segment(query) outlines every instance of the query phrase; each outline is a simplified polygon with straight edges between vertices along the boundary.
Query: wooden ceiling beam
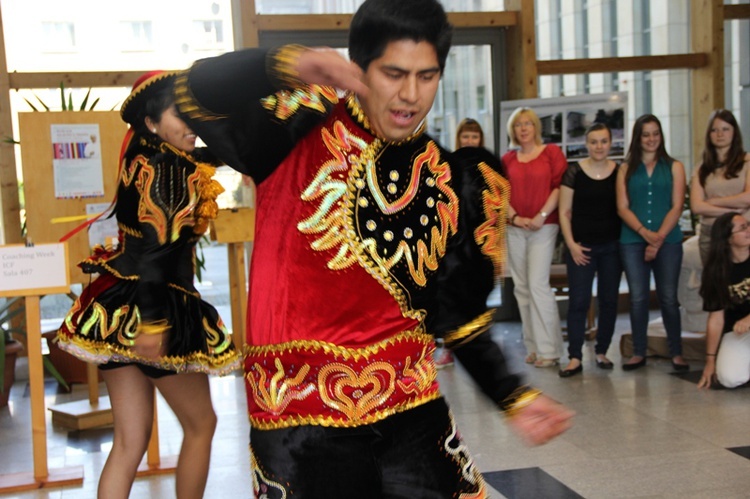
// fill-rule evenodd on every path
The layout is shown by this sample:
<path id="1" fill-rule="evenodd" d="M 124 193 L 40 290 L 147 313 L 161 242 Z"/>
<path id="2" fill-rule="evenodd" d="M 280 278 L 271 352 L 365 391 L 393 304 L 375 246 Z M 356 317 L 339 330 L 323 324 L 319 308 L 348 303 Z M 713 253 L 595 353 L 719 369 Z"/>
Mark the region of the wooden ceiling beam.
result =
<path id="1" fill-rule="evenodd" d="M 658 55 L 648 56 L 621 57 L 574 59 L 537 61 L 537 71 L 540 76 L 547 75 L 573 74 L 602 73 L 628 71 L 642 71 L 676 69 L 684 68 L 693 69 L 707 66 L 709 61 L 708 55 L 704 53 L 695 53 L 691 54 Z"/>

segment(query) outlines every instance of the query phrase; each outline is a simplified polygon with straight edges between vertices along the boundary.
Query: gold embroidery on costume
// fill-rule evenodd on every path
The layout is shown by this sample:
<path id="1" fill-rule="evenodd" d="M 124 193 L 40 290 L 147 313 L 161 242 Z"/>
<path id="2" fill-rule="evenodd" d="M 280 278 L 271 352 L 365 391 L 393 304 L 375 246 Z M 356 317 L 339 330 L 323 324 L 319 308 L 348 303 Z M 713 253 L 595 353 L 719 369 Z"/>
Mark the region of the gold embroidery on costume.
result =
<path id="1" fill-rule="evenodd" d="M 85 322 L 81 328 L 80 333 L 84 336 L 88 336 L 92 328 L 98 327 L 101 339 L 104 340 L 117 330 L 119 329 L 122 318 L 127 315 L 130 308 L 128 304 L 115 310 L 110 323 L 108 312 L 103 306 L 98 303 L 93 303 L 92 311 L 90 316 Z"/>
<path id="2" fill-rule="evenodd" d="M 489 329 L 494 319 L 495 310 L 491 309 L 466 324 L 465 324 L 455 331 L 447 333 L 444 339 L 446 345 L 452 348 L 469 342 L 474 338 Z"/>
<path id="3" fill-rule="evenodd" d="M 215 113 L 206 109 L 198 103 L 190 88 L 188 81 L 188 70 L 179 73 L 175 78 L 175 87 L 174 91 L 175 97 L 175 103 L 180 112 L 186 115 L 191 119 L 202 121 L 213 121 L 226 118 L 226 115 Z M 202 63 L 198 60 L 193 67 L 196 67 Z"/>
<path id="4" fill-rule="evenodd" d="M 458 429 L 452 413 L 449 413 L 451 424 L 451 432 L 446 439 L 444 443 L 444 449 L 450 455 L 452 459 L 460 468 L 463 479 L 469 483 L 477 487 L 476 492 L 470 493 L 463 493 L 459 497 L 463 499 L 476 498 L 482 498 L 486 497 L 486 485 L 482 476 L 477 468 L 473 459 L 469 452 L 468 448 L 461 440 L 458 433 Z"/>
<path id="5" fill-rule="evenodd" d="M 255 454 L 252 449 L 252 445 L 250 445 L 250 454 L 252 477 L 254 497 L 259 498 L 266 498 L 271 497 L 281 499 L 286 499 L 287 493 L 283 486 L 279 483 L 271 480 L 266 476 L 255 457 Z M 273 493 L 272 489 L 278 492 L 278 495 Z"/>
<path id="6" fill-rule="evenodd" d="M 205 316 L 202 323 L 207 336 L 206 340 L 209 353 L 221 353 L 228 349 L 232 344 L 232 336 L 228 331 L 220 318 L 218 320 L 218 324 L 222 331 L 217 331 L 210 326 L 208 319 Z"/>
<path id="7" fill-rule="evenodd" d="M 316 85 L 310 85 L 304 88 L 300 88 L 293 90 L 282 90 L 261 100 L 262 106 L 267 110 L 273 113 L 276 118 L 283 121 L 287 120 L 294 115 L 303 107 L 322 113 L 326 112 L 326 101 L 330 104 L 334 104 L 339 101 L 336 91 L 333 87 L 329 87 Z"/>
<path id="8" fill-rule="evenodd" d="M 347 157 L 353 150 L 360 151 L 365 147 L 364 141 L 350 133 L 340 121 L 335 121 L 332 132 L 322 129 L 322 138 L 333 158 L 322 165 L 313 180 L 301 195 L 303 201 L 319 201 L 319 207 L 313 215 L 298 223 L 298 230 L 305 234 L 321 235 L 310 244 L 315 251 L 325 251 L 337 247 L 336 254 L 326 265 L 333 270 L 343 269 L 352 265 L 356 260 L 345 236 L 345 212 L 342 200 L 347 192 L 347 182 L 342 177 L 349 167 Z"/>
<path id="9" fill-rule="evenodd" d="M 253 389 L 255 402 L 264 410 L 275 415 L 282 414 L 293 400 L 303 400 L 316 389 L 312 384 L 301 385 L 310 370 L 309 365 L 303 365 L 294 377 L 285 377 L 285 370 L 280 359 L 276 358 L 274 362 L 276 372 L 271 379 L 270 386 L 267 386 L 265 370 L 259 364 L 255 364 L 256 369 L 259 373 L 260 378 L 257 382 L 253 376 L 245 376 Z"/>
<path id="10" fill-rule="evenodd" d="M 139 334 L 139 327 L 141 324 L 140 310 L 135 306 L 134 312 L 130 317 L 122 328 L 118 332 L 118 342 L 123 345 L 128 346 L 135 346 L 135 339 Z"/>
<path id="11" fill-rule="evenodd" d="M 427 390 L 436 378 L 437 374 L 437 369 L 434 363 L 427 360 L 428 347 L 426 345 L 422 350 L 420 357 L 419 357 L 412 368 L 411 363 L 412 360 L 410 356 L 406 358 L 405 365 L 403 372 L 405 377 L 414 379 L 413 383 L 408 384 L 399 379 L 397 382 L 403 391 L 407 393 L 418 393 Z"/>
<path id="12" fill-rule="evenodd" d="M 507 216 L 509 193 L 510 186 L 507 180 L 486 164 L 481 162 L 478 167 L 488 187 L 482 191 L 482 202 L 486 221 L 476 228 L 474 235 L 476 243 L 481 249 L 482 253 L 492 260 L 494 268 L 494 273 L 496 278 L 503 274 L 503 265 L 506 260 L 505 231 L 505 221 Z"/>
<path id="13" fill-rule="evenodd" d="M 375 166 L 376 158 L 370 154 L 363 154 L 368 186 L 380 210 L 387 215 L 392 215 L 400 211 L 413 200 L 419 187 L 419 181 L 422 169 L 426 167 L 429 172 L 436 177 L 436 186 L 448 201 L 440 200 L 435 204 L 439 226 L 433 226 L 429 232 L 429 241 L 418 240 L 414 243 L 416 250 L 412 250 L 410 243 L 404 240 L 400 241 L 394 254 L 388 257 L 378 254 L 376 241 L 372 238 L 364 239 L 362 243 L 373 260 L 389 270 L 404 258 L 408 266 L 411 276 L 418 285 L 425 286 L 427 281 L 426 270 L 433 271 L 437 269 L 438 261 L 445 253 L 448 237 L 457 232 L 458 218 L 458 199 L 455 193 L 449 186 L 451 176 L 448 164 L 440 161 L 440 153 L 434 142 L 429 142 L 424 151 L 415 158 L 411 166 L 412 172 L 405 194 L 393 202 L 388 202 L 378 187 Z"/>
<path id="14" fill-rule="evenodd" d="M 142 202 L 138 207 L 138 218 L 141 222 L 151 224 L 156 231 L 159 244 L 165 244 L 167 239 L 167 215 L 156 205 L 151 196 L 151 192 L 155 174 L 154 168 L 148 164 L 144 164 L 139 174 L 136 182 L 136 186 L 140 191 L 142 198 Z"/>
<path id="15" fill-rule="evenodd" d="M 134 177 L 136 171 L 142 166 L 147 163 L 147 158 L 142 155 L 137 155 L 127 164 L 123 164 L 121 171 L 121 180 L 124 187 L 129 187 Z M 123 158 L 123 163 L 127 162 L 127 159 Z"/>
<path id="16" fill-rule="evenodd" d="M 365 367 L 359 374 L 346 365 L 338 363 L 329 364 L 321 369 L 318 379 L 318 389 L 324 404 L 333 409 L 344 414 L 350 420 L 359 420 L 377 407 L 383 404 L 394 391 L 395 380 L 396 376 L 395 369 L 388 362 L 376 362 Z"/>

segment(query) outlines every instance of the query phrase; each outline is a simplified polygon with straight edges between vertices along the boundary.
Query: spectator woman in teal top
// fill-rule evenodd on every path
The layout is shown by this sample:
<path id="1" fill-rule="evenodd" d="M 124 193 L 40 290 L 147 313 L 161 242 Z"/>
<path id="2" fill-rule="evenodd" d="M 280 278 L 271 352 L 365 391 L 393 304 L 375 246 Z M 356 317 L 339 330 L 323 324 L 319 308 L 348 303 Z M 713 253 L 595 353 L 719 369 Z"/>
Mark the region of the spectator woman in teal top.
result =
<path id="1" fill-rule="evenodd" d="M 617 177 L 617 199 L 618 213 L 623 222 L 621 232 L 621 256 L 629 288 L 631 305 L 630 312 L 634 355 L 622 366 L 627 372 L 646 365 L 647 332 L 649 313 L 650 277 L 653 272 L 663 323 L 666 330 L 669 350 L 674 370 L 689 370 L 682 356 L 681 323 L 677 295 L 678 281 L 683 252 L 681 231 L 677 224 L 683 210 L 686 187 L 686 178 L 683 164 L 669 156 L 664 145 L 661 123 L 654 115 L 647 114 L 638 118 L 634 125 L 630 147 Z"/>

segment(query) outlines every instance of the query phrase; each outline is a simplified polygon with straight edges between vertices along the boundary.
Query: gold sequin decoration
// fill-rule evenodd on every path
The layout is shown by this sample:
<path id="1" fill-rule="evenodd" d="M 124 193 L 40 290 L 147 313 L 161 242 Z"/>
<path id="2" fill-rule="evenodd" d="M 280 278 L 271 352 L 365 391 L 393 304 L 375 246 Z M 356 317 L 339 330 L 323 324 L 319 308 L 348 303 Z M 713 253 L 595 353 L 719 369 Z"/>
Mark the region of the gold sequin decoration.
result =
<path id="1" fill-rule="evenodd" d="M 510 183 L 493 169 L 484 163 L 480 163 L 478 167 L 485 180 L 487 188 L 482 191 L 482 202 L 486 221 L 474 230 L 474 237 L 483 254 L 490 258 L 494 267 L 494 274 L 496 278 L 503 275 L 503 268 L 506 258 L 505 233 L 510 191 Z"/>
<path id="2" fill-rule="evenodd" d="M 318 378 L 318 389 L 322 400 L 325 405 L 345 415 L 349 420 L 357 421 L 385 402 L 395 390 L 395 384 L 396 372 L 392 365 L 386 362 L 375 362 L 364 368 L 359 374 L 345 364 L 335 363 L 327 365 L 321 369 Z M 357 397 L 349 397 L 345 390 L 360 391 L 361 395 Z"/>
<path id="3" fill-rule="evenodd" d="M 389 230 L 386 230 L 383 234 L 383 238 L 387 241 L 391 242 L 394 238 L 393 232 Z"/>
<path id="4" fill-rule="evenodd" d="M 389 183 L 387 186 L 387 189 L 390 194 L 396 194 L 398 190 L 397 186 L 393 183 Z"/>
<path id="5" fill-rule="evenodd" d="M 280 359 L 276 358 L 274 362 L 276 370 L 267 388 L 265 371 L 258 363 L 254 364 L 260 377 L 257 382 L 253 376 L 245 376 L 253 390 L 255 402 L 265 411 L 275 415 L 281 415 L 292 400 L 303 400 L 316 390 L 312 384 L 303 385 L 306 376 L 310 369 L 309 365 L 305 365 L 292 377 L 288 377 Z"/>
<path id="6" fill-rule="evenodd" d="M 413 237 L 413 233 L 412 229 L 408 228 L 405 228 L 404 231 L 404 236 L 406 239 L 410 239 Z"/>
<path id="7" fill-rule="evenodd" d="M 371 231 L 374 231 L 377 227 L 377 223 L 372 220 L 368 220 L 366 223 L 366 228 Z"/>
<path id="8" fill-rule="evenodd" d="M 358 201 L 359 206 L 365 208 L 369 206 L 369 202 L 368 202 L 367 198 L 359 198 Z"/>
<path id="9" fill-rule="evenodd" d="M 394 182 L 395 182 L 399 180 L 399 172 L 395 170 L 392 170 L 389 174 L 389 178 Z"/>
<path id="10" fill-rule="evenodd" d="M 426 226 L 428 225 L 429 221 L 429 217 L 426 215 L 421 215 L 420 217 L 420 221 L 421 225 Z"/>
<path id="11" fill-rule="evenodd" d="M 426 205 L 430 208 L 432 208 L 435 206 L 435 202 L 434 198 L 430 197 L 428 197 L 426 201 Z"/>

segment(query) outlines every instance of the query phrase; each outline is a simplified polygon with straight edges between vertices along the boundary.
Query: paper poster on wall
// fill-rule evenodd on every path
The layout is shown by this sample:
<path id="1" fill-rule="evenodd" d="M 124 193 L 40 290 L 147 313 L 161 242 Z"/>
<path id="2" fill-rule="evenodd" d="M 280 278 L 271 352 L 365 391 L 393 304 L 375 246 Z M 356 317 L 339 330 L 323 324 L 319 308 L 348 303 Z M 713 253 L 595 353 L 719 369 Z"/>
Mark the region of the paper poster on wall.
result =
<path id="1" fill-rule="evenodd" d="M 93 218 L 102 213 L 105 213 L 90 225 L 88 229 L 89 247 L 92 248 L 97 245 L 108 246 L 115 246 L 117 243 L 119 230 L 115 216 L 109 218 L 111 203 L 91 203 L 86 205 L 86 214 L 89 219 Z"/>
<path id="2" fill-rule="evenodd" d="M 51 129 L 51 139 L 53 151 L 53 162 L 55 197 L 59 199 L 69 198 L 100 197 L 104 195 L 104 189 L 100 131 L 98 124 L 52 124 Z"/>
<path id="3" fill-rule="evenodd" d="M 591 125 L 599 122 L 608 124 L 612 131 L 612 147 L 609 157 L 616 160 L 624 157 L 627 144 L 626 130 L 627 116 L 627 92 L 612 92 L 608 93 L 543 99 L 529 99 L 501 102 L 501 123 L 506 123 L 514 110 L 519 107 L 528 107 L 534 110 L 541 122 L 543 142 L 556 144 L 561 148 L 569 161 L 585 158 L 587 154 L 585 143 L 585 131 Z M 509 149 L 509 141 L 504 139 L 501 143 L 501 155 Z"/>

